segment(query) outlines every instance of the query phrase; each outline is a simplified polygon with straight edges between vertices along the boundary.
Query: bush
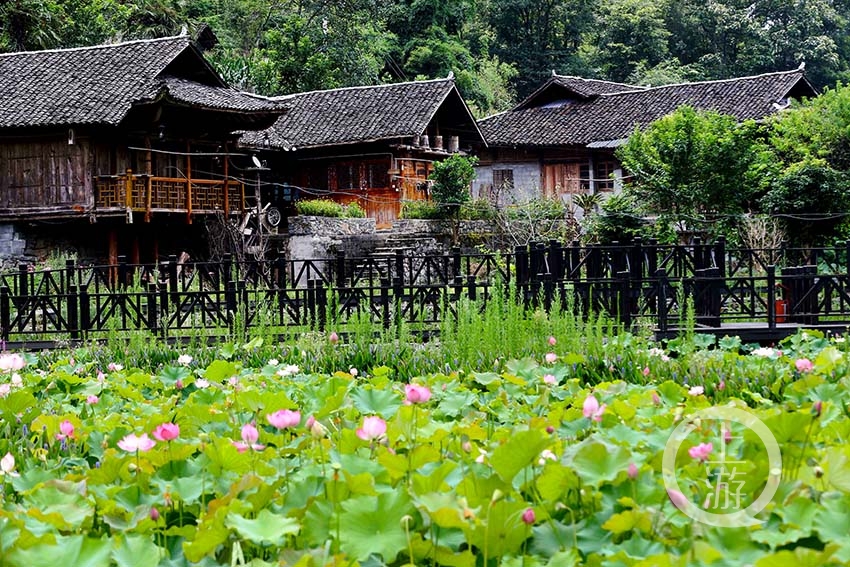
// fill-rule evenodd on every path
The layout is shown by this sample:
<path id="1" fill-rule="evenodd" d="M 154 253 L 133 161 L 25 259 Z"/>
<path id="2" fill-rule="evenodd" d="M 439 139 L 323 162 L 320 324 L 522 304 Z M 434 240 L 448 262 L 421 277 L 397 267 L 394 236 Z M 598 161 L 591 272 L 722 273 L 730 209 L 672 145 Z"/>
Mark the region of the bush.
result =
<path id="1" fill-rule="evenodd" d="M 297 201 L 295 205 L 299 215 L 344 218 L 364 218 L 366 215 L 362 207 L 356 202 L 352 202 L 346 205 L 324 198 L 322 199 L 313 199 Z"/>
<path id="2" fill-rule="evenodd" d="M 366 214 L 363 208 L 356 202 L 350 202 L 345 208 L 345 216 L 349 218 L 365 218 Z"/>
<path id="3" fill-rule="evenodd" d="M 400 218 L 405 219 L 422 219 L 427 220 L 442 219 L 446 218 L 447 213 L 446 209 L 435 203 L 430 201 L 407 201 L 402 204 Z"/>
<path id="4" fill-rule="evenodd" d="M 508 220 L 532 220 L 536 221 L 545 220 L 558 220 L 567 218 L 568 210 L 567 206 L 559 199 L 545 198 L 530 199 L 530 200 L 510 205 L 505 210 L 505 215 Z"/>
<path id="5" fill-rule="evenodd" d="M 498 212 L 492 203 L 488 199 L 478 198 L 462 205 L 460 212 L 460 218 L 466 220 L 493 220 L 497 218 Z"/>

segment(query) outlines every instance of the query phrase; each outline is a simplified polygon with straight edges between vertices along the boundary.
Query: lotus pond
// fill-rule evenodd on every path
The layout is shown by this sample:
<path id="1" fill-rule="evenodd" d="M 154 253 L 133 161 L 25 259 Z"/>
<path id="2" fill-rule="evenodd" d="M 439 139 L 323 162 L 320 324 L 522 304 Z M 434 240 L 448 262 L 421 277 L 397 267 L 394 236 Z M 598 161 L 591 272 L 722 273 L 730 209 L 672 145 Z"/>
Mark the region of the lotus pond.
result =
<path id="1" fill-rule="evenodd" d="M 288 350 L 275 359 L 275 346 L 256 342 L 206 352 L 176 351 L 146 365 L 131 357 L 107 359 L 97 350 L 0 355 L 0 483 L 0 565 L 28 566 L 329 565 L 437 565 L 463 567 L 756 565 L 761 566 L 841 565 L 850 563 L 850 432 L 847 342 L 809 331 L 771 348 L 749 347 L 732 338 L 710 345 L 683 341 L 663 347 L 625 333 L 616 335 L 585 351 L 553 334 L 525 356 L 487 360 L 485 366 L 438 362 L 430 371 L 406 377 L 387 365 L 310 369 L 309 352 Z M 690 519 L 680 508 L 727 512 L 730 501 L 718 498 L 717 487 L 734 488 L 734 505 L 743 508 L 758 499 L 774 475 L 775 494 L 744 527 L 717 527 Z M 778 470 L 760 440 L 739 424 L 693 418 L 694 413 L 715 406 L 745 409 L 766 425 L 782 453 Z M 664 471 L 664 453 L 673 429 L 686 422 L 690 432 L 673 453 L 674 471 Z M 718 456 L 736 464 L 738 477 L 722 477 Z M 322 352 L 347 348 L 332 337 Z M 677 490 L 665 485 L 665 472 L 676 476 Z"/>

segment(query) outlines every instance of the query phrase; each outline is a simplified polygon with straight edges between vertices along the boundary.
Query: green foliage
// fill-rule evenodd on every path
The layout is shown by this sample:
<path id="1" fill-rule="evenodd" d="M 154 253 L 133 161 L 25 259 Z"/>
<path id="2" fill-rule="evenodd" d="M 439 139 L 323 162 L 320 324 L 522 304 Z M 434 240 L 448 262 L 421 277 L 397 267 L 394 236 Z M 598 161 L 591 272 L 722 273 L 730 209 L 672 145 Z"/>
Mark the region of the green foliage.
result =
<path id="1" fill-rule="evenodd" d="M 400 217 L 404 219 L 442 219 L 446 217 L 446 210 L 435 203 L 430 201 L 418 200 L 420 201 L 406 201 L 402 203 Z"/>
<path id="2" fill-rule="evenodd" d="M 467 157 L 456 154 L 441 161 L 435 162 L 429 179 L 433 181 L 431 192 L 432 198 L 435 202 L 451 211 L 457 211 L 461 205 L 470 200 L 470 186 L 475 177 L 474 167 L 477 163 L 477 157 Z"/>
<path id="3" fill-rule="evenodd" d="M 840 225 L 846 223 L 846 218 L 840 213 L 850 209 L 850 178 L 847 171 L 837 171 L 825 165 L 799 163 L 790 167 L 775 180 L 772 187 L 764 197 L 763 206 L 767 212 L 782 214 L 781 219 L 786 229 L 786 233 L 796 244 L 811 245 L 837 236 L 836 231 Z"/>
<path id="4" fill-rule="evenodd" d="M 510 220 L 531 219 L 536 221 L 545 220 L 557 220 L 565 218 L 569 208 L 559 199 L 542 197 L 533 199 L 520 203 L 511 204 L 505 207 L 505 216 Z"/>
<path id="5" fill-rule="evenodd" d="M 627 243 L 632 241 L 635 237 L 644 235 L 643 231 L 645 223 L 640 216 L 640 211 L 633 197 L 628 194 L 611 195 L 602 203 L 600 212 L 595 212 L 585 216 L 583 220 L 584 230 L 584 238 L 589 242 L 607 244 L 613 242 Z"/>
<path id="6" fill-rule="evenodd" d="M 329 199 L 309 199 L 296 201 L 296 209 L 299 215 L 303 215 L 344 218 L 365 218 L 365 212 L 359 204 L 354 202 L 344 205 Z"/>
<path id="7" fill-rule="evenodd" d="M 459 214 L 460 218 L 466 220 L 494 220 L 498 214 L 496 207 L 488 199 L 480 198 L 476 198 L 462 205 Z"/>
<path id="8" fill-rule="evenodd" d="M 739 214 L 751 208 L 756 191 L 750 177 L 767 158 L 763 143 L 759 140 L 757 124 L 750 122 L 739 125 L 734 117 L 711 112 L 699 112 L 689 107 L 681 107 L 673 113 L 654 122 L 645 130 L 635 130 L 626 144 L 618 149 L 617 154 L 633 177 L 626 190 L 647 211 L 668 215 L 675 221 L 697 221 L 718 216 Z M 704 230 L 703 226 L 697 226 L 697 230 Z"/>

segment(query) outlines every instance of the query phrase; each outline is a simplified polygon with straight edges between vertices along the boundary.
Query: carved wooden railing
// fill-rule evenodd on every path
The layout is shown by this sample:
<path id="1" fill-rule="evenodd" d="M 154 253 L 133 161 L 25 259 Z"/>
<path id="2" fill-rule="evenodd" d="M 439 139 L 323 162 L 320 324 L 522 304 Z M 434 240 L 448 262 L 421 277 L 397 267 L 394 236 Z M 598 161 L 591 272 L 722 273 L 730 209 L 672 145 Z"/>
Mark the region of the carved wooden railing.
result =
<path id="1" fill-rule="evenodd" d="M 96 206 L 98 210 L 118 209 L 144 213 L 147 221 L 152 213 L 160 212 L 196 214 L 209 214 L 221 211 L 226 215 L 231 212 L 244 210 L 244 186 L 242 182 L 230 179 L 219 180 L 158 177 L 145 174 L 135 174 L 128 170 L 125 174 L 112 176 L 99 176 L 95 178 L 96 196 Z"/>

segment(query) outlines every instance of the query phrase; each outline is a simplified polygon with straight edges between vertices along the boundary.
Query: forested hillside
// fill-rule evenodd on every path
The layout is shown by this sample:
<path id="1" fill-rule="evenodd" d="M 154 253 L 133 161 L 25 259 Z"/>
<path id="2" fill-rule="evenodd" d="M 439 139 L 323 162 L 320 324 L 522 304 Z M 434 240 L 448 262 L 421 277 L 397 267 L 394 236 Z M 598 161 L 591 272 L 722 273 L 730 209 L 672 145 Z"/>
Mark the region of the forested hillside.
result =
<path id="1" fill-rule="evenodd" d="M 643 84 L 654 84 L 728 77 L 793 68 L 805 61 L 810 80 L 820 88 L 850 77 L 850 36 L 845 31 L 850 20 L 850 2 L 843 0 L 456 0 L 1 0 L 0 5 L 0 52 L 75 46 L 180 33 L 184 26 L 191 32 L 203 23 L 210 25 L 221 42 L 210 56 L 228 81 L 245 89 L 271 95 L 316 89 L 439 77 L 454 72 L 461 90 L 479 115 L 500 111 L 535 88 L 553 69 L 560 73 Z"/>

